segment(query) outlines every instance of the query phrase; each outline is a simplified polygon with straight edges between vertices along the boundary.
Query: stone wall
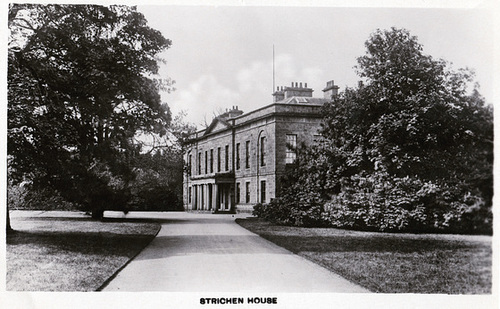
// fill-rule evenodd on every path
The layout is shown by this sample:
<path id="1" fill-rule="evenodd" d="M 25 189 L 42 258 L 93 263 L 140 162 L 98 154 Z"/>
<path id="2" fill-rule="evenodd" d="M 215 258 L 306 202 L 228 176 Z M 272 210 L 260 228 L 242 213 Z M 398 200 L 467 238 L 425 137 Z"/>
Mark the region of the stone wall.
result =
<path id="1" fill-rule="evenodd" d="M 321 120 L 321 104 L 312 103 L 296 104 L 286 104 L 282 102 L 278 102 L 233 118 L 225 118 L 218 123 L 214 123 L 206 130 L 198 132 L 186 154 L 185 159 L 187 163 L 191 155 L 191 177 L 185 177 L 184 190 L 185 196 L 184 201 L 186 209 L 193 209 L 193 204 L 189 202 L 188 194 L 191 186 L 191 199 L 193 203 L 193 190 L 195 185 L 198 198 L 203 186 L 204 201 L 208 199 L 206 189 L 213 188 L 212 196 L 219 189 L 216 178 L 222 174 L 228 175 L 224 182 L 230 182 L 230 194 L 234 206 L 231 210 L 242 211 L 252 211 L 254 205 L 258 203 L 267 203 L 276 196 L 280 186 L 279 179 L 286 169 L 287 134 L 296 135 L 297 146 L 303 143 L 309 144 L 317 138 Z M 265 147 L 264 165 L 261 161 L 262 138 L 264 138 Z M 247 162 L 246 146 L 248 142 L 249 147 L 248 152 L 248 167 Z M 220 170 L 218 165 L 219 159 L 218 154 L 220 148 Z M 204 204 L 203 209 L 208 209 L 212 204 L 208 206 Z M 239 146 L 239 166 L 237 151 Z M 264 180 L 265 188 L 261 187 Z M 264 188 L 266 196 L 262 195 Z M 226 157 L 226 148 L 229 154 Z"/>

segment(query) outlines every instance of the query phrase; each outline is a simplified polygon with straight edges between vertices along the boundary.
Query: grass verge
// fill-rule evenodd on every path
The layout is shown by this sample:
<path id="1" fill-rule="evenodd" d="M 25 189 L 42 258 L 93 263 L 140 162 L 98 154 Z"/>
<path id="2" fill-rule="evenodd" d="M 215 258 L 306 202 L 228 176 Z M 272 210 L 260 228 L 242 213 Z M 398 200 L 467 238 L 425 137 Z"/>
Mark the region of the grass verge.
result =
<path id="1" fill-rule="evenodd" d="M 492 248 L 491 237 L 487 236 L 377 233 L 341 230 L 332 228 L 306 228 L 278 226 L 258 218 L 236 219 L 238 224 L 272 242 L 312 261 L 374 292 L 387 293 L 480 294 L 490 294 L 492 282 Z"/>
<path id="2" fill-rule="evenodd" d="M 15 231 L 7 236 L 7 277 L 6 286 L 8 291 L 95 291 L 111 276 L 144 248 L 155 236 L 160 228 L 159 223 L 139 221 L 119 221 L 101 222 L 93 221 L 86 216 L 73 216 L 67 217 L 11 217 L 11 223 Z"/>

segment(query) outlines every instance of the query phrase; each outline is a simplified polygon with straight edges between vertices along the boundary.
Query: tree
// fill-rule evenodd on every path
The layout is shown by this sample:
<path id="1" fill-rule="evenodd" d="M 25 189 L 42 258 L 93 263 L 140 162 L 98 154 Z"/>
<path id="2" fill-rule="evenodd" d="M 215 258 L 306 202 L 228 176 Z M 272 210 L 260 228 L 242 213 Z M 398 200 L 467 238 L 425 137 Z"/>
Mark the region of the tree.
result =
<path id="1" fill-rule="evenodd" d="M 147 136 L 138 136 L 136 140 L 141 144 L 143 150 L 135 159 L 132 165 L 134 169 L 135 179 L 129 183 L 131 197 L 128 206 L 131 210 L 154 210 L 158 211 L 183 210 L 182 198 L 183 192 L 183 175 L 185 163 L 183 157 L 185 150 L 185 144 L 190 135 L 196 131 L 196 127 L 184 120 L 186 113 L 182 111 L 174 117 L 168 129 L 168 133 L 162 136 L 155 134 L 151 134 Z"/>
<path id="2" fill-rule="evenodd" d="M 348 89 L 324 108 L 326 116 L 322 133 L 331 144 L 329 159 L 335 162 L 331 171 L 331 182 L 342 186 L 341 198 L 337 195 L 336 202 L 342 204 L 358 215 L 363 207 L 379 215 L 379 219 L 365 217 L 366 221 L 379 222 L 399 211 L 403 211 L 402 216 L 418 216 L 408 221 L 393 222 L 391 229 L 404 228 L 416 223 L 421 228 L 448 228 L 453 225 L 458 229 L 491 227 L 491 216 L 493 145 L 493 116 L 491 106 L 487 106 L 479 93 L 477 84 L 471 88 L 474 74 L 469 69 L 451 70 L 449 63 L 424 54 L 422 45 L 406 30 L 393 28 L 387 31 L 377 30 L 365 44 L 367 51 L 366 55 L 358 58 L 357 73 L 365 80 L 355 89 Z M 475 213 L 475 222 L 465 222 L 465 216 Z"/>
<path id="3" fill-rule="evenodd" d="M 321 132 L 324 139 L 321 143 L 299 151 L 296 164 L 286 176 L 285 187 L 280 196 L 268 205 L 257 208 L 257 214 L 264 217 L 269 214 L 288 224 L 305 225 L 329 224 L 337 227 L 389 231 L 442 231 L 468 233 L 492 233 L 493 161 L 493 110 L 479 93 L 478 85 L 473 83 L 473 73 L 468 69 L 453 70 L 445 60 L 437 60 L 423 53 L 423 47 L 407 30 L 393 28 L 374 32 L 366 42 L 366 54 L 358 58 L 357 72 L 363 80 L 356 88 L 348 88 L 324 106 L 324 119 Z"/>
<path id="4" fill-rule="evenodd" d="M 155 132 L 164 135 L 171 118 L 169 107 L 161 102 L 159 92 L 162 87 L 169 87 L 163 81 L 153 78 L 158 71 L 158 54 L 171 45 L 170 40 L 164 38 L 160 32 L 149 27 L 144 17 L 135 7 L 87 5 L 38 5 L 12 4 L 9 9 L 9 24 L 10 32 L 8 58 L 8 137 L 9 179 L 14 182 L 29 181 L 33 189 L 50 188 L 67 199 L 92 210 L 93 217 L 101 217 L 105 206 L 122 204 L 129 196 L 129 184 L 134 178 L 132 163 L 140 151 L 140 146 L 135 143 L 133 137 L 140 132 Z"/>

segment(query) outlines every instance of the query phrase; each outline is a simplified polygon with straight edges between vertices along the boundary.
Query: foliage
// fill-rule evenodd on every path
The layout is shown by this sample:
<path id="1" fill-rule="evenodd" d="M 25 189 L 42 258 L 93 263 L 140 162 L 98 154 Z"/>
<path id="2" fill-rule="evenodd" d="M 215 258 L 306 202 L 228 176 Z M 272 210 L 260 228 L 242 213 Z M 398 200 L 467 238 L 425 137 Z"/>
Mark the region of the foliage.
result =
<path id="1" fill-rule="evenodd" d="M 98 217 L 104 206 L 120 207 L 130 196 L 129 184 L 135 177 L 132 164 L 140 152 L 140 147 L 132 141 L 137 132 L 156 132 L 164 135 L 171 118 L 168 106 L 160 101 L 159 90 L 167 85 L 151 77 L 158 73 L 158 54 L 172 44 L 157 31 L 148 27 L 144 16 L 136 11 L 135 7 L 117 6 L 12 4 L 9 9 L 9 26 L 10 32 L 8 58 L 8 137 L 9 179 L 15 184 L 28 181 L 34 190 L 48 189 L 57 192 L 67 200 L 92 209 Z"/>
<path id="2" fill-rule="evenodd" d="M 131 192 L 132 198 L 130 202 L 129 208 L 133 210 L 183 210 L 182 199 L 182 176 L 183 162 L 181 149 L 176 149 L 171 147 L 164 150 L 151 153 L 141 154 L 136 166 L 137 167 L 135 180 L 131 184 Z"/>
<path id="3" fill-rule="evenodd" d="M 491 213 L 485 213 L 484 200 L 467 192 L 467 188 L 429 181 L 425 182 L 416 177 L 395 178 L 386 173 L 374 173 L 363 177 L 356 175 L 351 177 L 341 193 L 332 196 L 331 200 L 325 203 L 325 217 L 334 227 L 353 228 L 363 230 L 424 232 L 483 233 L 490 233 L 491 221 Z"/>
<path id="4" fill-rule="evenodd" d="M 466 69 L 454 70 L 443 60 L 436 60 L 425 54 L 417 39 L 406 30 L 393 28 L 386 31 L 377 30 L 366 43 L 367 55 L 358 58 L 357 72 L 364 80 L 355 88 L 348 88 L 324 106 L 323 142 L 300 152 L 296 168 L 287 176 L 290 180 L 279 199 L 275 200 L 276 207 L 290 207 L 290 219 L 297 213 L 313 221 L 341 227 L 387 231 L 440 231 L 470 233 L 492 233 L 493 159 L 493 114 L 491 106 L 485 105 L 484 98 L 480 96 L 477 84 L 472 86 L 473 72 Z M 300 225 L 304 220 L 289 219 L 279 222 Z M 317 219 L 319 211 L 322 219 Z"/>
<path id="5" fill-rule="evenodd" d="M 74 210 L 78 209 L 75 205 L 65 200 L 56 192 L 46 189 L 38 191 L 30 190 L 27 186 L 15 185 L 9 184 L 7 190 L 7 204 L 10 210 L 34 210 L 32 209 L 41 210 Z"/>
<path id="6" fill-rule="evenodd" d="M 326 169 L 322 166 L 321 157 L 316 156 L 317 153 L 313 152 L 304 145 L 295 150 L 298 152 L 297 161 L 293 164 L 288 166 L 288 171 L 281 180 L 282 186 L 282 190 L 277 198 L 272 200 L 268 205 L 255 205 L 253 214 L 257 216 L 279 224 L 302 226 L 306 227 L 313 226 L 321 226 L 327 224 L 322 215 L 323 213 L 324 196 L 327 186 L 327 180 Z"/>

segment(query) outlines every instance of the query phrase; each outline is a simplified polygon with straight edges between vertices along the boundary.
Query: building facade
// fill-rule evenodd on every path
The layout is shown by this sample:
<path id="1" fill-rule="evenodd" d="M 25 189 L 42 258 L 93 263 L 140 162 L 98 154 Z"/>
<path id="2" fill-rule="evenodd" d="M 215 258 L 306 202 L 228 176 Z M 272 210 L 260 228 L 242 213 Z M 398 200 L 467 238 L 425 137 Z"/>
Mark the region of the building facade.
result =
<path id="1" fill-rule="evenodd" d="M 321 111 L 322 105 L 338 93 L 338 87 L 330 80 L 323 91 L 325 98 L 312 98 L 312 89 L 301 83 L 293 83 L 288 87 L 279 87 L 273 94 L 273 103 L 245 114 L 236 106 L 215 118 L 207 128 L 193 134 L 189 139 L 184 159 L 186 164 L 183 185 L 185 210 L 203 210 L 218 212 L 252 211 L 254 205 L 258 203 L 267 203 L 278 195 L 280 187 L 280 178 L 284 173 L 288 165 L 293 163 L 296 156 L 295 147 L 302 143 L 308 144 L 319 138 L 318 132 L 322 118 Z"/>

